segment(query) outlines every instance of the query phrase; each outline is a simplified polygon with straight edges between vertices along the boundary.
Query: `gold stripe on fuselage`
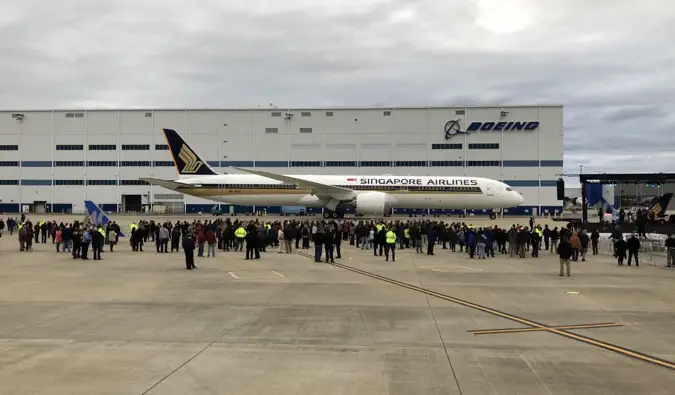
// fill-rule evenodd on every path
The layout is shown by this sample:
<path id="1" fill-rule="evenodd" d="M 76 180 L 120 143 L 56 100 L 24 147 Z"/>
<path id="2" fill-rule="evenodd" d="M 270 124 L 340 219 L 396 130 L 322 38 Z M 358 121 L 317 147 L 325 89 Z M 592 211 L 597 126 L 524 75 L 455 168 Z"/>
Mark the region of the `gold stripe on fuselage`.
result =
<path id="1" fill-rule="evenodd" d="M 306 195 L 311 193 L 311 188 L 226 188 L 210 187 L 189 188 L 179 188 L 175 191 L 195 196 L 203 197 L 214 196 L 230 196 L 253 195 Z M 430 190 L 417 190 L 395 189 L 373 187 L 366 190 L 370 191 L 385 192 L 394 195 L 401 194 L 405 195 L 416 194 L 443 194 L 466 195 L 478 195 L 482 194 L 482 190 L 459 190 L 455 187 L 450 187 L 446 189 L 438 188 Z"/>

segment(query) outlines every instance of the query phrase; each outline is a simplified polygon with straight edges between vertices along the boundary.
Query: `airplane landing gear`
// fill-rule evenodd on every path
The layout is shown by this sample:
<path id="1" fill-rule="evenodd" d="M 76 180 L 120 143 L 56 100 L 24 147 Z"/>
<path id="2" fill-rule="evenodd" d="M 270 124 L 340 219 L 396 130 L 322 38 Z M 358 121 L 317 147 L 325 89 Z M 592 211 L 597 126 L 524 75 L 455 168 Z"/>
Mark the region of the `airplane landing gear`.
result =
<path id="1" fill-rule="evenodd" d="M 343 212 L 333 211 L 326 209 L 324 209 L 323 216 L 324 218 L 329 219 L 329 218 L 332 219 L 344 218 L 344 214 Z"/>
<path id="2" fill-rule="evenodd" d="M 492 213 L 492 215 L 491 213 L 489 217 L 491 220 L 495 220 L 496 218 L 496 214 Z"/>

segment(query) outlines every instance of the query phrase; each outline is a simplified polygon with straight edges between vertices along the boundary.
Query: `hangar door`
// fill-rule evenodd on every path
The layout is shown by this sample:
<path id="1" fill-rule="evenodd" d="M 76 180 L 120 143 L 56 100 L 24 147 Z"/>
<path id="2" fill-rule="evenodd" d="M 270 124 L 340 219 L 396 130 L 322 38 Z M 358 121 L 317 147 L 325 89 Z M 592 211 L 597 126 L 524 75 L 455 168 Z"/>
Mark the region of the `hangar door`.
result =
<path id="1" fill-rule="evenodd" d="M 142 195 L 122 195 L 121 204 L 121 212 L 142 212 L 143 208 L 142 201 Z"/>

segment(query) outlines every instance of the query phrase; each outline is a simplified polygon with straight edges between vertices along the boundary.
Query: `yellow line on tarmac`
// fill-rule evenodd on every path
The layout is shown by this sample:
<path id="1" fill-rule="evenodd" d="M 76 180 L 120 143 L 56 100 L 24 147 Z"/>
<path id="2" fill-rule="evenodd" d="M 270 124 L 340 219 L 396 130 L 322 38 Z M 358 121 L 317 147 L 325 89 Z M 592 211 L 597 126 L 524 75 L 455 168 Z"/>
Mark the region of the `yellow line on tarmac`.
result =
<path id="1" fill-rule="evenodd" d="M 623 324 L 611 323 L 601 323 L 597 324 L 582 324 L 576 325 L 554 326 L 543 328 L 510 328 L 486 330 L 475 330 L 467 331 L 475 335 L 496 334 L 511 333 L 528 332 L 543 331 L 547 331 L 551 329 L 565 330 L 584 329 L 604 328 L 615 327 L 620 327 L 624 326 Z"/>
<path id="2" fill-rule="evenodd" d="M 392 279 L 372 273 L 349 266 L 337 263 L 331 263 L 331 265 L 385 282 L 432 296 L 460 305 L 526 325 L 530 327 L 556 334 L 560 336 L 575 340 L 625 356 L 640 360 L 654 365 L 666 368 L 671 370 L 675 370 L 675 363 L 613 344 L 563 330 L 552 327 L 491 308 L 483 306 L 464 300 Z M 313 256 L 303 253 L 297 254 L 313 259 Z"/>

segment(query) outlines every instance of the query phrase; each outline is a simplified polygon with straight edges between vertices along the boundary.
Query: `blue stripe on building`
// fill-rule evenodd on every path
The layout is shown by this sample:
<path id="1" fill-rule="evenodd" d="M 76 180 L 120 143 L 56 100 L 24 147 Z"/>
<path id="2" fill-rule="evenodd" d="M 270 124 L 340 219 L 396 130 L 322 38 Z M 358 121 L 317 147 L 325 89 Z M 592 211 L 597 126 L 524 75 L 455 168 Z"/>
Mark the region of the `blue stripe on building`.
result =
<path id="1" fill-rule="evenodd" d="M 552 160 L 539 161 L 535 160 L 471 161 L 440 160 L 424 161 L 399 161 L 395 162 L 387 161 L 207 161 L 209 165 L 215 167 L 254 167 L 277 168 L 300 167 L 423 167 L 465 167 L 467 162 L 471 162 L 469 167 L 475 167 L 473 162 L 490 162 L 483 167 L 562 167 L 564 161 Z M 38 168 L 61 167 L 66 162 L 60 161 L 0 161 L 0 167 L 15 167 Z M 115 161 L 104 161 L 100 163 L 90 160 L 87 166 L 92 167 L 95 163 L 96 167 L 118 167 L 119 163 Z M 152 166 L 157 167 L 174 167 L 173 161 L 153 161 Z M 136 166 L 140 164 L 151 164 L 147 161 L 122 161 L 123 165 Z"/>

